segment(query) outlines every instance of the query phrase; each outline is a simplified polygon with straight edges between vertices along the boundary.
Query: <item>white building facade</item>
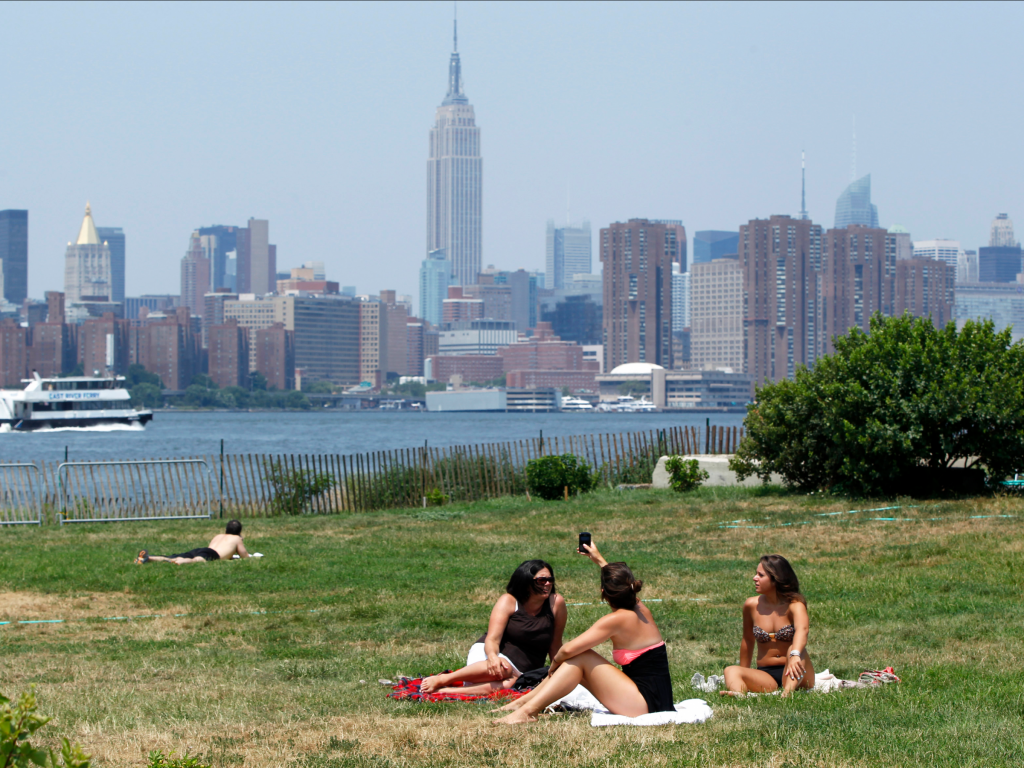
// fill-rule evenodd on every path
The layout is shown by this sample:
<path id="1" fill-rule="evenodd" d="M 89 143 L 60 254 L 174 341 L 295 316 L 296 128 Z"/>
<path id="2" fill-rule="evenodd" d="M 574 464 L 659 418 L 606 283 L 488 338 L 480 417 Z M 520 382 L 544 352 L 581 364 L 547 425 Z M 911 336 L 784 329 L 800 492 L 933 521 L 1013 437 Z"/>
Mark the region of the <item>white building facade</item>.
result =
<path id="1" fill-rule="evenodd" d="M 66 305 L 85 300 L 100 301 L 110 301 L 112 289 L 111 258 L 108 246 L 100 240 L 91 213 L 91 206 L 87 203 L 80 231 L 75 243 L 69 243 L 66 251 L 64 284 Z"/>
<path id="2" fill-rule="evenodd" d="M 913 258 L 944 261 L 950 269 L 956 272 L 960 255 L 962 251 L 960 241 L 942 239 L 935 240 L 913 241 Z"/>
<path id="3" fill-rule="evenodd" d="M 592 242 L 590 221 L 584 220 L 580 227 L 556 227 L 553 220 L 549 220 L 547 224 L 546 243 L 546 274 L 549 278 L 547 287 L 555 289 L 567 288 L 576 275 L 587 275 L 591 273 L 592 263 Z"/>

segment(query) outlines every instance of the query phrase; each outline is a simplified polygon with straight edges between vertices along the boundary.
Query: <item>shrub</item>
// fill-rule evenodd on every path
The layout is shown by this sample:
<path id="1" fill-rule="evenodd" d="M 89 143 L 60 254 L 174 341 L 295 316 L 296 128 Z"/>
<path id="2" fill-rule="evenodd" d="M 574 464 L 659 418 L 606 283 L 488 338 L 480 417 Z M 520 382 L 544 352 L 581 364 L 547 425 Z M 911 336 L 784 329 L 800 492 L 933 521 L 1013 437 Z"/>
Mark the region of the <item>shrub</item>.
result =
<path id="1" fill-rule="evenodd" d="M 212 764 L 201 762 L 199 758 L 191 757 L 186 753 L 183 757 L 176 757 L 173 751 L 168 755 L 165 756 L 161 751 L 151 751 L 149 754 L 149 763 L 147 768 L 212 768 Z"/>
<path id="2" fill-rule="evenodd" d="M 530 492 L 546 500 L 553 500 L 563 498 L 567 488 L 569 493 L 574 495 L 590 491 L 595 482 L 588 464 L 582 459 L 572 454 L 564 454 L 560 456 L 545 456 L 530 460 L 527 464 L 526 471 L 527 486 Z"/>
<path id="3" fill-rule="evenodd" d="M 709 477 L 709 473 L 699 468 L 699 463 L 696 459 L 685 460 L 680 456 L 670 456 L 666 463 L 666 469 L 670 476 L 670 484 L 673 490 L 680 492 L 684 492 L 696 489 Z"/>
<path id="4" fill-rule="evenodd" d="M 51 750 L 33 747 L 28 740 L 51 720 L 36 713 L 37 705 L 34 689 L 21 694 L 16 705 L 12 706 L 7 698 L 0 696 L 0 764 L 6 768 L 11 767 L 24 768 L 32 764 L 46 768 L 90 768 L 90 756 L 83 753 L 79 745 L 73 745 L 66 739 L 61 740 L 60 755 Z"/>
<path id="5" fill-rule="evenodd" d="M 314 498 L 327 491 L 333 486 L 333 478 L 330 474 L 290 468 L 281 460 L 266 460 L 265 465 L 265 476 L 274 491 L 273 506 L 276 514 L 298 515 L 304 513 L 308 505 Z"/>
<path id="6" fill-rule="evenodd" d="M 428 492 L 426 496 L 427 501 L 430 506 L 442 506 L 448 502 L 449 497 L 441 492 L 437 487 Z"/>
<path id="7" fill-rule="evenodd" d="M 780 474 L 788 485 L 807 490 L 829 490 L 855 495 L 891 495 L 908 490 L 908 485 L 924 471 L 941 482 L 956 462 L 984 468 L 990 479 L 1000 480 L 1024 469 L 1024 343 L 1013 343 L 1009 329 L 996 333 L 992 322 L 967 322 L 959 332 L 953 323 L 937 330 L 928 319 L 874 317 L 870 320 L 870 335 L 856 329 L 834 339 L 835 353 L 818 360 L 813 369 L 799 368 L 794 381 L 785 380 L 759 388 L 745 420 L 746 435 L 730 464 L 741 479 L 754 474 L 766 480 L 772 472 Z"/>

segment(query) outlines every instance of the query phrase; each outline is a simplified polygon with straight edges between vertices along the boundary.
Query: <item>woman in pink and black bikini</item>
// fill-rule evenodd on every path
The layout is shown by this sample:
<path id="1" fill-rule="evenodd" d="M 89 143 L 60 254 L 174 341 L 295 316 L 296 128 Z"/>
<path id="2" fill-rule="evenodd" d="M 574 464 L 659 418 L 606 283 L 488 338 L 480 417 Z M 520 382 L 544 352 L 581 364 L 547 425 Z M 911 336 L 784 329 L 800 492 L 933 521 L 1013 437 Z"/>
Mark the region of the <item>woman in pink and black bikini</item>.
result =
<path id="1" fill-rule="evenodd" d="M 575 639 L 562 645 L 552 660 L 547 678 L 529 693 L 500 709 L 510 714 L 494 722 L 504 724 L 520 724 L 536 721 L 538 713 L 550 704 L 568 694 L 578 685 L 584 686 L 612 713 L 632 717 L 653 712 L 674 710 L 670 675 L 665 643 L 648 608 L 636 598 L 642 587 L 625 563 L 607 563 L 595 546 L 583 544 L 584 553 L 601 568 L 601 596 L 613 610 Z M 592 647 L 609 640 L 613 643 L 613 661 L 622 666 L 620 670 L 594 651 Z"/>
<path id="2" fill-rule="evenodd" d="M 814 686 L 814 669 L 806 649 L 809 630 L 809 620 L 805 597 L 800 594 L 797 576 L 788 561 L 780 555 L 766 555 L 761 557 L 753 579 L 757 595 L 746 600 L 743 607 L 743 636 L 741 641 L 739 665 L 729 666 L 724 671 L 726 689 L 721 695 L 740 695 L 750 692 L 771 692 L 781 688 L 783 697 L 800 688 L 809 689 Z M 750 668 L 755 641 L 758 649 L 757 669 Z"/>

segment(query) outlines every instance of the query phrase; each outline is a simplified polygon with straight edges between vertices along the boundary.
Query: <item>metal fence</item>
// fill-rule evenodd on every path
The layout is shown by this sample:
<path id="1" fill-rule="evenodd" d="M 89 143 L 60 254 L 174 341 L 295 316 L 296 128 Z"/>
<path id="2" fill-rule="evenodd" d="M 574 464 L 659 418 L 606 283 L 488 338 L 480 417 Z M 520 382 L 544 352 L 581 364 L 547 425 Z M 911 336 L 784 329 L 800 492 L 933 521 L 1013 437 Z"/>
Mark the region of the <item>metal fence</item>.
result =
<path id="1" fill-rule="evenodd" d="M 42 525 L 44 518 L 44 505 L 47 492 L 45 476 L 41 473 L 39 467 L 31 463 L 0 464 L 0 525 L 20 525 L 29 524 Z"/>

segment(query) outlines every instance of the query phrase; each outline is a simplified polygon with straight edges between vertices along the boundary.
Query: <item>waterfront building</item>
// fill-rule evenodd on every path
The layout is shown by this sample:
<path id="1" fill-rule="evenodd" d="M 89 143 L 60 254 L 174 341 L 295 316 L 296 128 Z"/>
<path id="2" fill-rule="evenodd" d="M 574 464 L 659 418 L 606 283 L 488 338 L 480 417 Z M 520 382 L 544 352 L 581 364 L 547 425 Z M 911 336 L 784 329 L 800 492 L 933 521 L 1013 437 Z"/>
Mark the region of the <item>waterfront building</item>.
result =
<path id="1" fill-rule="evenodd" d="M 249 385 L 249 333 L 247 329 L 239 325 L 238 320 L 233 318 L 222 322 L 210 325 L 208 329 L 208 374 L 220 388 L 237 386 L 247 389 Z M 224 293 L 215 295 L 232 295 Z"/>
<path id="2" fill-rule="evenodd" d="M 706 230 L 694 232 L 692 258 L 690 265 L 698 263 L 707 263 L 716 259 L 729 258 L 738 258 L 739 248 L 739 233 L 735 231 Z M 686 272 L 689 265 L 681 264 L 682 271 Z"/>
<path id="3" fill-rule="evenodd" d="M 819 343 L 824 354 L 834 353 L 833 337 L 847 334 L 853 326 L 867 333 L 871 316 L 877 312 L 885 316 L 892 316 L 895 308 L 896 244 L 886 230 L 858 225 L 851 225 L 843 229 L 834 229 L 826 231 L 822 256 L 822 306 Z"/>
<path id="4" fill-rule="evenodd" d="M 434 125 L 430 132 L 427 171 L 427 254 L 443 249 L 452 266 L 453 285 L 470 285 L 476 280 L 482 266 L 482 160 L 480 152 L 480 129 L 476 126 L 474 109 L 464 92 L 456 32 L 449 66 L 448 89 L 442 104 L 437 108 Z M 421 312 L 427 320 L 434 321 L 421 307 Z"/>
<path id="5" fill-rule="evenodd" d="M 436 326 L 441 324 L 443 317 L 443 300 L 448 297 L 448 292 L 452 271 L 451 261 L 447 259 L 445 249 L 438 249 L 430 252 L 421 264 L 420 273 L 420 316 L 429 323 Z"/>
<path id="6" fill-rule="evenodd" d="M 406 337 L 407 343 L 406 376 L 423 377 L 424 353 L 424 345 L 425 321 L 415 317 L 408 317 Z"/>
<path id="7" fill-rule="evenodd" d="M 204 295 L 201 314 L 202 318 L 202 344 L 204 348 L 209 348 L 209 329 L 214 326 L 223 324 L 225 320 L 224 309 L 226 302 L 238 300 L 238 294 L 230 293 L 225 287 Z"/>
<path id="8" fill-rule="evenodd" d="M 215 291 L 222 288 L 231 290 L 235 288 L 228 270 L 229 261 L 236 258 L 230 254 L 237 254 L 237 235 L 239 228 L 235 226 L 219 225 L 214 225 L 209 227 L 200 227 L 198 231 L 200 238 L 200 244 L 204 254 L 210 261 L 211 269 L 211 282 L 208 290 Z"/>
<path id="9" fill-rule="evenodd" d="M 744 267 L 737 259 L 718 259 L 710 262 L 691 265 L 691 309 L 690 360 L 693 368 L 706 369 L 724 368 L 739 373 L 744 371 L 743 347 L 744 341 Z"/>
<path id="10" fill-rule="evenodd" d="M 252 294 L 240 294 L 237 301 L 226 301 L 224 305 L 225 319 L 236 318 L 240 325 L 250 330 L 250 370 L 255 370 L 255 330 L 266 328 L 278 322 L 283 323 L 286 330 L 295 331 L 295 367 L 304 370 L 304 377 L 310 381 L 325 380 L 342 386 L 350 386 L 360 383 L 360 302 L 341 296 L 272 296 L 258 297 Z"/>
<path id="11" fill-rule="evenodd" d="M 126 246 L 126 239 L 122 227 L 97 227 L 97 232 L 100 240 L 106 244 L 110 251 L 111 279 L 111 286 L 110 301 L 114 302 L 123 303 L 125 298 Z"/>
<path id="12" fill-rule="evenodd" d="M 910 233 L 906 228 L 900 225 L 893 225 L 888 228 L 888 232 L 895 244 L 895 253 L 897 261 L 913 258 L 916 258 L 915 251 L 915 243 L 912 242 Z"/>
<path id="13" fill-rule="evenodd" d="M 871 178 L 869 174 L 859 179 L 851 182 L 837 200 L 834 225 L 834 229 L 844 229 L 850 225 L 860 225 L 872 228 L 879 228 L 878 207 L 871 203 Z"/>
<path id="14" fill-rule="evenodd" d="M 562 339 L 582 345 L 600 345 L 602 341 L 602 314 L 601 295 L 580 294 L 563 296 L 549 309 L 542 311 L 542 321 L 549 323 L 554 333 Z"/>
<path id="15" fill-rule="evenodd" d="M 960 241 L 944 239 L 933 239 L 935 240 L 914 241 L 912 248 L 912 256 L 908 257 L 902 256 L 898 247 L 896 257 L 898 261 L 907 258 L 935 260 L 940 260 L 947 264 L 955 275 L 962 250 Z"/>
<path id="16" fill-rule="evenodd" d="M 14 304 L 21 304 L 28 296 L 28 210 L 0 210 L 0 297 Z"/>
<path id="17" fill-rule="evenodd" d="M 4 318 L 0 323 L 0 386 L 19 389 L 23 387 L 22 380 L 27 377 L 28 354 L 27 349 L 27 330 L 10 318 Z"/>
<path id="18" fill-rule="evenodd" d="M 74 243 L 68 243 L 65 259 L 64 290 L 67 304 L 88 301 L 110 301 L 111 291 L 111 273 L 110 250 L 100 239 L 91 214 L 91 206 L 87 203 L 83 220 L 79 233 Z"/>
<path id="19" fill-rule="evenodd" d="M 671 323 L 672 319 L 672 263 L 686 264 L 686 233 L 681 221 L 632 219 L 625 223 L 614 223 L 600 230 L 600 256 L 603 267 L 603 342 L 606 370 L 630 362 L 646 362 L 672 367 Z"/>
<path id="20" fill-rule="evenodd" d="M 295 370 L 296 366 L 295 349 L 295 331 L 286 330 L 283 323 L 277 322 L 266 328 L 257 329 L 255 333 L 256 357 L 256 371 L 266 378 L 268 389 L 290 390 L 295 388 Z"/>
<path id="21" fill-rule="evenodd" d="M 466 383 L 484 384 L 504 376 L 504 367 L 502 358 L 494 354 L 446 354 L 430 355 L 425 362 L 424 373 L 427 379 L 432 381 L 449 382 L 453 376 L 458 376 Z"/>
<path id="22" fill-rule="evenodd" d="M 129 363 L 129 321 L 108 312 L 99 318 L 89 318 L 80 325 L 77 335 L 78 347 L 78 360 L 82 363 L 84 374 L 106 376 L 127 374 Z"/>
<path id="23" fill-rule="evenodd" d="M 1015 238 L 1012 221 L 1006 213 L 1000 213 L 993 221 L 991 226 L 989 247 L 1011 247 L 1019 245 Z"/>
<path id="24" fill-rule="evenodd" d="M 395 290 L 381 290 L 380 295 L 380 367 L 384 380 L 394 379 L 408 374 L 408 323 L 409 317 L 406 304 L 397 302 Z"/>
<path id="25" fill-rule="evenodd" d="M 978 254 L 976 250 L 963 250 L 958 257 L 956 281 L 959 283 L 977 283 L 979 280 L 979 273 Z"/>
<path id="26" fill-rule="evenodd" d="M 915 317 L 931 317 L 934 327 L 941 328 L 953 319 L 954 303 L 955 271 L 945 260 L 916 258 L 896 261 L 896 301 L 894 313 L 898 317 L 909 311 Z"/>
<path id="27" fill-rule="evenodd" d="M 484 319 L 451 323 L 439 332 L 438 347 L 439 355 L 496 355 L 499 348 L 515 344 L 518 339 L 518 334 L 511 321 L 501 321 Z"/>
<path id="28" fill-rule="evenodd" d="M 554 334 L 549 323 L 541 322 L 536 328 L 533 336 L 503 348 L 498 349 L 497 354 L 503 358 L 505 372 L 520 370 L 590 370 L 597 371 L 598 367 L 592 363 L 585 363 L 582 346 L 575 343 L 564 341 Z"/>
<path id="29" fill-rule="evenodd" d="M 960 284 L 956 286 L 954 313 L 958 329 L 962 328 L 967 320 L 982 321 L 991 319 L 997 332 L 1011 327 L 1013 342 L 1024 340 L 1024 294 L 1019 283 L 975 283 Z"/>
<path id="30" fill-rule="evenodd" d="M 590 274 L 592 262 L 592 243 L 590 222 L 584 219 L 580 227 L 556 227 L 553 220 L 548 220 L 546 239 L 546 287 L 550 289 L 564 288 L 575 274 Z"/>
<path id="31" fill-rule="evenodd" d="M 63 311 L 56 313 L 51 309 L 47 322 L 37 323 L 30 327 L 26 340 L 30 345 L 27 352 L 29 370 L 37 372 L 43 378 L 55 377 L 69 372 L 74 369 L 77 361 L 77 344 L 75 338 L 78 329 L 67 325 L 63 321 Z M 57 292 L 48 292 L 48 299 L 50 294 L 64 295 Z"/>
<path id="32" fill-rule="evenodd" d="M 143 326 L 137 333 L 137 360 L 146 370 L 159 376 L 165 388 L 172 390 L 184 390 L 190 385 L 195 375 L 201 372 L 200 331 L 188 307 L 178 307 L 172 313 L 155 313 L 150 317 L 145 313 Z"/>
<path id="33" fill-rule="evenodd" d="M 1022 272 L 1022 250 L 1020 244 L 1009 246 L 994 246 L 982 247 L 978 249 L 978 274 L 980 282 L 1013 283 L 1017 282 L 1017 275 Z"/>
<path id="34" fill-rule="evenodd" d="M 381 353 L 380 349 L 381 333 L 381 304 L 376 301 L 359 301 L 359 383 L 369 382 L 375 389 L 380 389 L 383 379 L 381 372 Z"/>
<path id="35" fill-rule="evenodd" d="M 671 409 L 706 409 L 743 411 L 753 395 L 753 378 L 743 373 L 718 370 L 702 370 L 672 371 L 653 364 L 632 363 L 617 367 L 610 372 L 596 377 L 602 402 L 614 403 L 621 394 L 620 386 L 625 383 L 646 385 L 646 391 L 641 389 L 637 394 L 647 397 L 656 407 Z"/>
<path id="36" fill-rule="evenodd" d="M 201 237 L 198 230 L 192 233 L 189 244 L 189 248 L 181 261 L 180 300 L 180 305 L 189 308 L 193 314 L 203 316 L 205 307 L 205 295 L 210 291 L 210 260 L 204 253 L 201 243 Z"/>
<path id="37" fill-rule="evenodd" d="M 743 327 L 742 356 L 744 361 L 741 370 L 751 375 L 757 384 L 794 377 L 797 365 L 811 366 L 821 356 L 821 289 L 820 274 L 823 258 L 823 229 L 809 219 L 796 219 L 789 216 L 773 216 L 766 220 L 755 219 L 740 227 L 740 263 L 743 273 L 742 301 Z M 708 332 L 702 327 L 698 332 L 696 314 L 694 310 L 691 337 L 691 362 L 700 367 L 715 366 L 719 352 L 711 352 L 707 346 Z M 732 335 L 712 305 L 704 304 L 701 310 L 701 323 L 730 334 L 722 339 L 732 349 Z M 702 303 L 714 297 L 714 288 L 704 280 L 700 289 Z M 694 277 L 693 302 L 697 302 L 696 276 Z"/>

